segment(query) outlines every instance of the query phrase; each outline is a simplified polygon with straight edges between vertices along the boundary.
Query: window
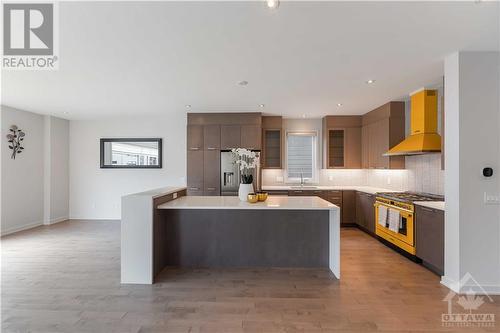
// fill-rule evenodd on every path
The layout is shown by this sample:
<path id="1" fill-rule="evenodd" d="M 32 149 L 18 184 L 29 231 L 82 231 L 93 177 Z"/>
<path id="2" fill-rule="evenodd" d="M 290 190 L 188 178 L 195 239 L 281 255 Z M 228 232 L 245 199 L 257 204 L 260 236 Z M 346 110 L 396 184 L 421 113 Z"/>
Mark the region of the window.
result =
<path id="1" fill-rule="evenodd" d="M 301 179 L 301 175 L 305 179 L 310 181 L 312 180 L 316 180 L 316 173 L 317 175 L 316 166 L 317 142 L 317 137 L 316 133 L 287 133 L 287 178 L 291 181 L 296 181 Z"/>

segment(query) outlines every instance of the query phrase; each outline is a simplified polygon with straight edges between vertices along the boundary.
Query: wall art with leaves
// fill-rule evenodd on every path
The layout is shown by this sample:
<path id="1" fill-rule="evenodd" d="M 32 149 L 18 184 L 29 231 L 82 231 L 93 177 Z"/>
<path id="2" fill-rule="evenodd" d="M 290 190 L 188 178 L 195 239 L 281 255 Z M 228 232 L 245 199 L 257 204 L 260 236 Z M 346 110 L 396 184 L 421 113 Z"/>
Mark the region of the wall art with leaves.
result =
<path id="1" fill-rule="evenodd" d="M 25 137 L 25 133 L 15 125 L 12 125 L 10 129 L 9 128 L 10 133 L 6 136 L 8 140 L 9 146 L 9 147 L 12 151 L 11 158 L 15 159 L 17 154 L 19 154 L 25 149 L 22 145 Z"/>

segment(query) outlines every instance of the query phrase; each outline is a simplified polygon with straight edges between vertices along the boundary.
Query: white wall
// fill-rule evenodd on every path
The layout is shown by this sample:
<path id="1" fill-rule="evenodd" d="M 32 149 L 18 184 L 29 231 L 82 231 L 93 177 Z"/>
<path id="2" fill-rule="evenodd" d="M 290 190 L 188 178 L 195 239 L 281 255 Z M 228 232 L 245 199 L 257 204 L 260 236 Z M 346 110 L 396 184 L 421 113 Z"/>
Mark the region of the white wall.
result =
<path id="1" fill-rule="evenodd" d="M 1 231 L 2 235 L 34 226 L 43 224 L 44 204 L 43 200 L 44 194 L 44 116 L 15 109 L 5 106 L 1 106 L 1 164 L 2 194 Z M 10 158 L 12 150 L 8 149 L 8 144 L 5 137 L 9 132 L 10 125 L 16 125 L 26 133 L 24 144 L 25 149 L 22 153 L 17 155 L 15 160 Z"/>
<path id="2" fill-rule="evenodd" d="M 119 117 L 107 119 L 70 121 L 70 217 L 76 219 L 120 219 L 120 204 L 121 196 L 132 193 L 169 185 L 185 185 L 186 165 L 186 115 L 183 111 L 172 116 L 138 117 Z M 156 137 L 163 138 L 163 169 L 100 169 L 99 139 L 108 137 Z"/>
<path id="3" fill-rule="evenodd" d="M 51 116 L 45 116 L 45 123 L 46 156 L 45 167 L 45 216 L 44 223 L 49 224 L 59 222 L 69 218 L 69 121 Z"/>
<path id="4" fill-rule="evenodd" d="M 2 138 L 1 161 L 1 189 L 2 193 L 1 230 L 2 235 L 29 228 L 34 226 L 59 222 L 67 219 L 69 215 L 69 124 L 67 120 L 50 116 L 46 116 L 1 105 L 1 132 Z M 24 141 L 24 151 L 16 156 L 16 160 L 11 159 L 11 152 L 4 137 L 9 131 L 10 126 L 15 124 L 27 134 Z"/>
<path id="5" fill-rule="evenodd" d="M 445 192 L 446 199 L 445 226 L 445 275 L 442 280 L 444 284 L 457 291 L 464 290 L 471 281 L 460 281 L 466 273 L 470 273 L 488 292 L 500 294 L 500 205 L 489 205 L 484 202 L 484 194 L 500 196 L 500 133 L 498 126 L 500 119 L 500 81 L 498 70 L 500 64 L 498 52 L 464 52 L 449 56 L 445 62 L 445 103 L 446 107 L 445 128 L 446 173 Z M 481 172 L 484 166 L 491 166 L 495 171 L 493 177 L 487 178 L 483 177 Z"/>

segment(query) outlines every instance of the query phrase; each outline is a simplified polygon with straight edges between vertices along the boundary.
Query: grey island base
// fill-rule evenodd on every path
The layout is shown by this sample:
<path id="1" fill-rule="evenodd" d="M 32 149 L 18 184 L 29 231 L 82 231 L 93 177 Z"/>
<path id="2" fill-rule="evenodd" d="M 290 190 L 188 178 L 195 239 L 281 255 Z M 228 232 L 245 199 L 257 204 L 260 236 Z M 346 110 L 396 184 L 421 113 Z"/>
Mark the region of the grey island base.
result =
<path id="1" fill-rule="evenodd" d="M 242 202 L 236 197 L 221 197 L 181 196 L 175 199 L 156 206 L 152 230 L 156 233 L 151 239 L 151 259 L 154 267 L 149 267 L 140 274 L 139 270 L 129 267 L 135 274 L 133 279 L 126 275 L 123 264 L 128 261 L 122 257 L 122 283 L 153 283 L 155 275 L 166 267 L 301 267 L 322 267 L 330 269 L 336 277 L 340 279 L 340 208 L 318 197 L 269 197 L 267 201 L 254 204 Z M 122 223 L 134 223 L 133 219 L 122 218 Z M 133 240 L 134 236 L 127 239 Z"/>

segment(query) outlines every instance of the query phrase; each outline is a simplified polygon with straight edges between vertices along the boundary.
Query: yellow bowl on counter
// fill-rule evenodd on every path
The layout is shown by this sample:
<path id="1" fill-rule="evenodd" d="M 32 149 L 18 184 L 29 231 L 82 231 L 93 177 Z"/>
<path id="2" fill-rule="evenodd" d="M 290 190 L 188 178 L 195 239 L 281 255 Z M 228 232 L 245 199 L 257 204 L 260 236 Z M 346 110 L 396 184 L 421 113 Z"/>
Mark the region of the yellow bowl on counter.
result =
<path id="1" fill-rule="evenodd" d="M 259 192 L 257 193 L 258 201 L 265 201 L 267 199 L 268 195 L 268 193 L 266 192 Z"/>
<path id="2" fill-rule="evenodd" d="M 250 203 L 254 203 L 258 202 L 258 195 L 254 193 L 249 193 L 247 196 L 247 201 Z"/>

